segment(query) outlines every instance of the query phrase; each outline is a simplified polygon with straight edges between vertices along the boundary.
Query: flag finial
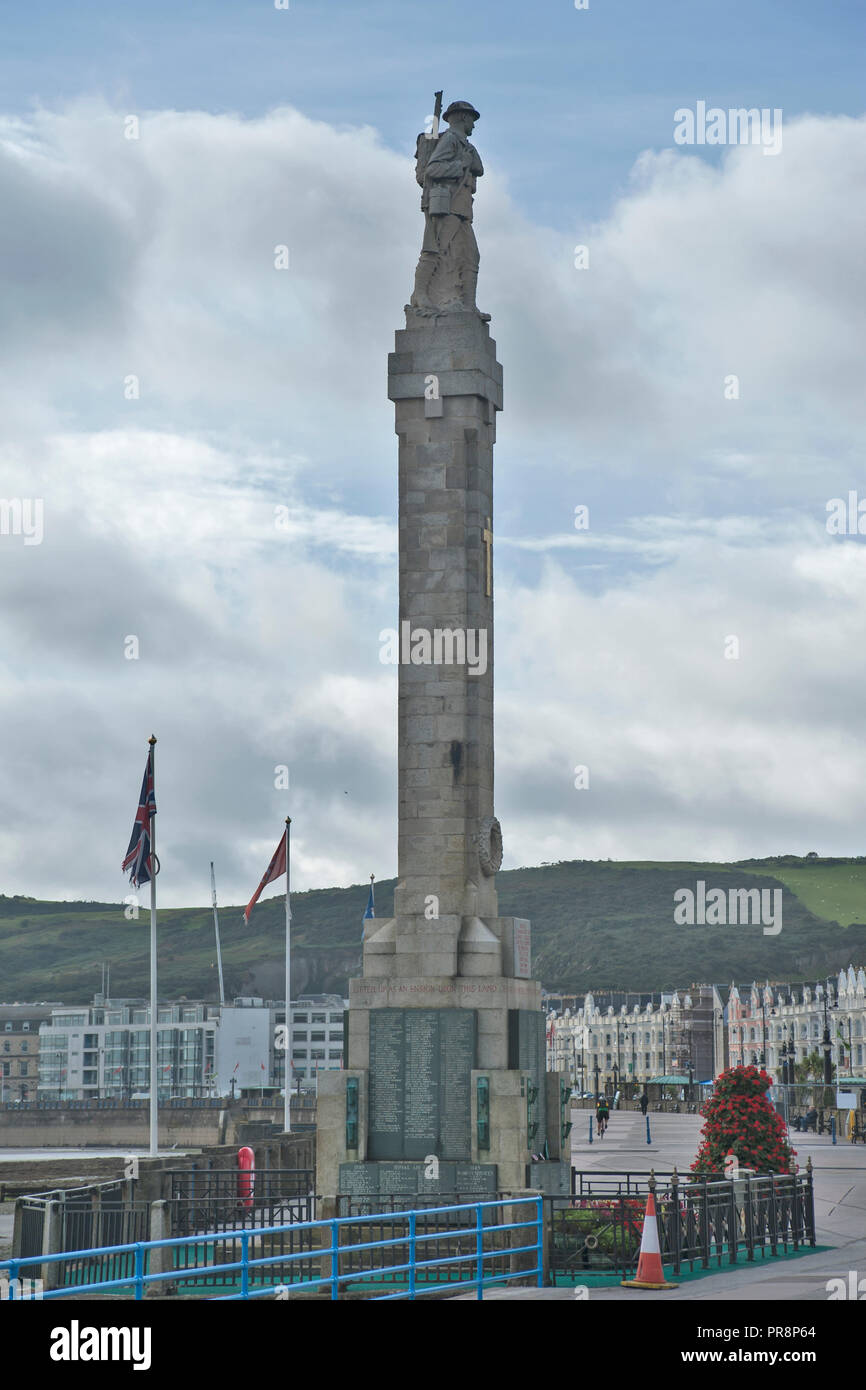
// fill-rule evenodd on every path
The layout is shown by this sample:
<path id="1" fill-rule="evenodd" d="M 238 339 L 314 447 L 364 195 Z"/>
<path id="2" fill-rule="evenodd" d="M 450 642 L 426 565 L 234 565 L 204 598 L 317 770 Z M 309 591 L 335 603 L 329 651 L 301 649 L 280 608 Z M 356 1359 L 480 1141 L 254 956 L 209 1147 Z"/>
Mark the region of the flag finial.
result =
<path id="1" fill-rule="evenodd" d="M 151 735 L 148 741 L 150 745 L 155 745 L 157 741 L 156 735 Z"/>

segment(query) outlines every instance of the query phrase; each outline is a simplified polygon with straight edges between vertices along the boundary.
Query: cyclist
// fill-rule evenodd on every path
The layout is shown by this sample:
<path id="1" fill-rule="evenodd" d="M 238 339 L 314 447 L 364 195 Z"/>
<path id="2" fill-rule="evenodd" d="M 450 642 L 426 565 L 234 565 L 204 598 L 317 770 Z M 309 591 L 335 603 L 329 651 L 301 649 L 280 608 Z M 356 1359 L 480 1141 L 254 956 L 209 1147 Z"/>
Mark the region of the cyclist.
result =
<path id="1" fill-rule="evenodd" d="M 596 1115 L 598 1126 L 599 1138 L 603 1137 L 609 1120 L 609 1107 L 606 1099 L 603 1095 L 598 1101 L 596 1111 Z"/>

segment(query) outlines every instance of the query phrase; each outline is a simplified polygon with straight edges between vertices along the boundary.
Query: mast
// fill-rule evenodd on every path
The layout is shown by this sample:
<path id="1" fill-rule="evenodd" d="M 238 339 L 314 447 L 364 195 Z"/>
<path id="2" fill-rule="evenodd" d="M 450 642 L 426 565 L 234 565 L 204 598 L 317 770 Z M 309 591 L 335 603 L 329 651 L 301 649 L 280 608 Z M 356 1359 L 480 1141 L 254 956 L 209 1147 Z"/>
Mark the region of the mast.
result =
<path id="1" fill-rule="evenodd" d="M 221 1006 L 225 1005 L 224 985 L 221 952 L 218 915 L 216 890 L 215 884 L 214 864 L 211 860 L 210 867 L 213 911 L 219 983 L 219 997 Z"/>

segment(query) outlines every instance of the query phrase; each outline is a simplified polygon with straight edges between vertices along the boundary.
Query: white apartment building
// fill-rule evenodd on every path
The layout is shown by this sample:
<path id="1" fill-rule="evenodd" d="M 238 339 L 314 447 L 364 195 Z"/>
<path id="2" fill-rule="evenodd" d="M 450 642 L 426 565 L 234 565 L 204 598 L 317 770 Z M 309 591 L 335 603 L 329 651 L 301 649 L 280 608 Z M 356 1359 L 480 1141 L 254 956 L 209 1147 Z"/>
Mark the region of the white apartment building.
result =
<path id="1" fill-rule="evenodd" d="M 158 1006 L 158 1091 L 161 1100 L 239 1095 L 243 1092 L 283 1090 L 287 1041 L 292 1056 L 292 1089 L 315 1089 L 317 1071 L 342 1067 L 346 1001 L 335 995 L 310 995 L 293 1002 L 291 1040 L 285 1039 L 285 1003 L 243 996 L 226 1005 L 183 1000 Z M 54 1006 L 38 1031 L 39 1077 L 39 1100 L 135 1099 L 150 1095 L 150 1008 L 144 1000 L 110 1000 L 97 995 L 92 1006 Z"/>
<path id="2" fill-rule="evenodd" d="M 728 1004 L 728 1041 L 731 1065 L 763 1064 L 776 1081 L 783 1081 L 782 1065 L 792 1048 L 795 1063 L 800 1063 L 810 1054 L 817 1052 L 822 1055 L 825 1020 L 829 1031 L 834 1076 L 840 1080 L 866 1078 L 866 971 L 850 966 L 836 976 L 811 984 L 767 984 L 741 989 L 732 984 Z"/>
<path id="3" fill-rule="evenodd" d="M 579 1093 L 621 1089 L 629 1092 L 668 1077 L 669 1084 L 710 1081 L 724 1068 L 724 1008 L 716 987 L 707 985 L 659 994 L 634 1004 L 605 1005 L 588 992 L 581 1007 L 548 1014 L 548 1069 L 565 1071 Z"/>
<path id="4" fill-rule="evenodd" d="M 317 1072 L 325 1070 L 339 1070 L 343 1067 L 344 1036 L 344 1014 L 348 1007 L 348 1001 L 337 995 L 319 994 L 301 997 L 292 1004 L 291 1055 L 293 1088 L 310 1089 L 315 1088 Z"/>
<path id="5" fill-rule="evenodd" d="M 84 1007 L 60 1006 L 52 1009 L 50 1020 L 39 1026 L 39 1100 L 133 1099 L 150 1093 L 150 1009 L 142 1000 L 107 1000 L 97 994 L 93 1005 Z M 184 1000 L 158 1007 L 158 1091 L 161 1099 L 214 1095 L 214 1065 L 215 1037 L 219 1022 L 219 1006 Z"/>

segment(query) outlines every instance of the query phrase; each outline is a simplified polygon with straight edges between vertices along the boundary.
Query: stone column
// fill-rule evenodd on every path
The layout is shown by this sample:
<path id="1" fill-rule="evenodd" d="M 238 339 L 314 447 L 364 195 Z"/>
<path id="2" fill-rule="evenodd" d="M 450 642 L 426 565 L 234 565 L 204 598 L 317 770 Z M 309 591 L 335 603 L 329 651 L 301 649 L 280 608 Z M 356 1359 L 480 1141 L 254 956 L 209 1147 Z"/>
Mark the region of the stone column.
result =
<path id="1" fill-rule="evenodd" d="M 394 401 L 399 465 L 398 763 L 398 875 L 393 918 L 366 920 L 362 978 L 350 981 L 345 1072 L 325 1074 L 320 1083 L 317 1188 L 325 1196 L 341 1190 L 364 1201 L 386 1192 L 474 1196 L 548 1182 L 559 1191 L 558 1107 L 548 1116 L 541 986 L 531 978 L 529 922 L 499 916 L 495 880 L 502 858 L 501 833 L 494 812 L 493 671 L 493 453 L 496 412 L 502 405 L 502 375 L 487 324 L 475 311 L 421 315 L 410 309 L 389 359 L 388 396 Z M 356 1142 L 347 1144 L 349 1081 L 361 1103 Z M 488 1121 L 479 1124 L 479 1092 L 484 1095 Z M 552 1162 L 532 1162 L 545 1149 Z M 556 1124 L 556 1155 L 548 1141 Z"/>
<path id="2" fill-rule="evenodd" d="M 502 406 L 502 374 L 486 322 L 467 312 L 425 318 L 409 313 L 407 329 L 396 333 L 396 350 L 389 358 L 389 398 L 394 399 L 399 450 L 400 599 L 399 614 L 398 879 L 394 908 L 398 929 L 368 943 L 364 974 L 453 977 L 460 974 L 461 941 L 471 956 L 488 955 L 489 973 L 501 973 L 498 939 L 482 922 L 498 916 L 494 876 L 501 854 L 493 804 L 493 451 L 496 410 Z"/>

